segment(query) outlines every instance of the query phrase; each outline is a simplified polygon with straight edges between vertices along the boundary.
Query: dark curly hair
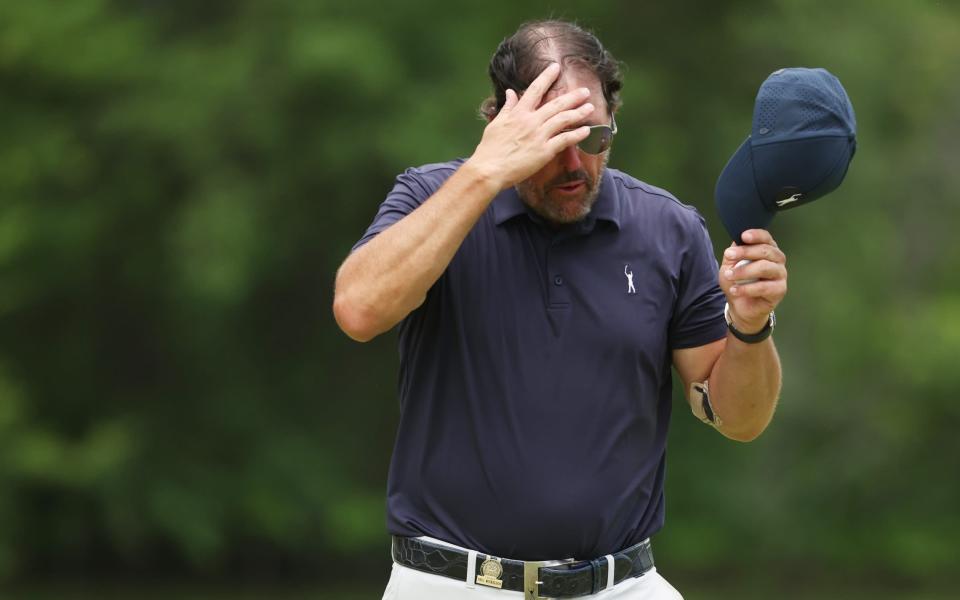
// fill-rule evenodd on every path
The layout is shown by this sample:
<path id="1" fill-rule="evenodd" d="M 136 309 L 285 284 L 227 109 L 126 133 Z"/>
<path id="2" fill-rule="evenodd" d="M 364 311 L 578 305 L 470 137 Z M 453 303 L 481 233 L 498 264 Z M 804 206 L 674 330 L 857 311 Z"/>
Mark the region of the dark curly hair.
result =
<path id="1" fill-rule="evenodd" d="M 493 95 L 483 101 L 480 107 L 480 114 L 488 120 L 494 118 L 505 104 L 505 89 L 512 89 L 519 93 L 526 89 L 543 69 L 554 60 L 565 66 L 571 63 L 582 65 L 595 74 L 601 83 L 603 94 L 612 115 L 621 105 L 620 92 L 623 82 L 619 63 L 592 32 L 584 29 L 574 23 L 556 20 L 525 22 L 514 34 L 502 41 L 491 59 L 488 70 L 493 86 Z"/>

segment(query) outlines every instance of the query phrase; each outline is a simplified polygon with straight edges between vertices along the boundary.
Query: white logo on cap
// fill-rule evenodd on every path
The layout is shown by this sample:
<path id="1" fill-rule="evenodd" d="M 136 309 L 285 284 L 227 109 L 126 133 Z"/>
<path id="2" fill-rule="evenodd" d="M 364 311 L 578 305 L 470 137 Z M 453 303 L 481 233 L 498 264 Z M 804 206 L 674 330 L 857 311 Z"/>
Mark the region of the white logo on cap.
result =
<path id="1" fill-rule="evenodd" d="M 624 269 L 624 273 L 627 278 L 628 286 L 627 294 L 636 294 L 636 291 L 633 280 L 633 274 L 632 270 L 629 270 L 629 265 L 625 263 Z"/>
<path id="2" fill-rule="evenodd" d="M 797 201 L 801 199 L 802 195 L 801 193 L 796 193 L 789 197 L 782 200 L 777 201 L 776 203 L 778 207 L 782 207 Z"/>

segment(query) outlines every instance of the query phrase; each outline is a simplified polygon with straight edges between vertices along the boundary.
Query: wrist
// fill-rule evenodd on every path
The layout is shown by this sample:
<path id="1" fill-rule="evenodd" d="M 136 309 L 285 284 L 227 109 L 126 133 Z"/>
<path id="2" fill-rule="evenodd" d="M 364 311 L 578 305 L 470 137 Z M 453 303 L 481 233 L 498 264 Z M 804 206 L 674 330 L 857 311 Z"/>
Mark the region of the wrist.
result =
<path id="1" fill-rule="evenodd" d="M 746 343 L 758 343 L 770 336 L 776 324 L 776 318 L 773 311 L 763 316 L 763 320 L 758 323 L 751 320 L 745 320 L 738 318 L 728 303 L 725 307 L 724 316 L 731 334 L 738 339 Z"/>
<path id="2" fill-rule="evenodd" d="M 472 182 L 483 187 L 493 195 L 498 193 L 507 185 L 502 179 L 500 170 L 470 156 L 459 169 L 465 172 Z"/>
<path id="3" fill-rule="evenodd" d="M 755 334 L 760 332 L 763 328 L 767 326 L 769 319 L 769 314 L 763 316 L 758 319 L 748 320 L 743 319 L 737 316 L 731 311 L 729 318 L 729 323 L 735 327 L 739 331 L 745 334 Z"/>

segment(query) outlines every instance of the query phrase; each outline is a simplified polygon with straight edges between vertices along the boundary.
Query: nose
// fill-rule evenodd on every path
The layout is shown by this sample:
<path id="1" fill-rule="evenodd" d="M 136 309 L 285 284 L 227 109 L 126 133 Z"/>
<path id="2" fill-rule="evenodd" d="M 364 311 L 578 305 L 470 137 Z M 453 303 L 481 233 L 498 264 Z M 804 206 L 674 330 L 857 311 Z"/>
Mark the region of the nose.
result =
<path id="1" fill-rule="evenodd" d="M 558 157 L 561 165 L 569 172 L 577 170 L 581 168 L 582 164 L 578 147 L 576 145 L 572 145 L 561 151 Z"/>

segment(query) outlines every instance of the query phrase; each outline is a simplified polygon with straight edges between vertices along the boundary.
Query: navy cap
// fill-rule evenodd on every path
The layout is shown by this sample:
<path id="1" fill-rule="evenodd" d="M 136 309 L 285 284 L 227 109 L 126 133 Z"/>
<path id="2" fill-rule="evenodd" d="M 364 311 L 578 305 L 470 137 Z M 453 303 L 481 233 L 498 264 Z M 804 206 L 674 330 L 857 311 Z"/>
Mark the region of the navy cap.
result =
<path id="1" fill-rule="evenodd" d="M 856 122 L 852 105 L 839 80 L 823 68 L 786 68 L 774 72 L 761 85 L 755 101 L 751 133 L 730 159 L 717 181 L 715 196 L 718 213 L 731 238 L 739 243 L 741 232 L 754 228 L 767 228 L 776 212 L 797 207 L 822 197 L 837 188 L 843 180 L 856 149 Z"/>

